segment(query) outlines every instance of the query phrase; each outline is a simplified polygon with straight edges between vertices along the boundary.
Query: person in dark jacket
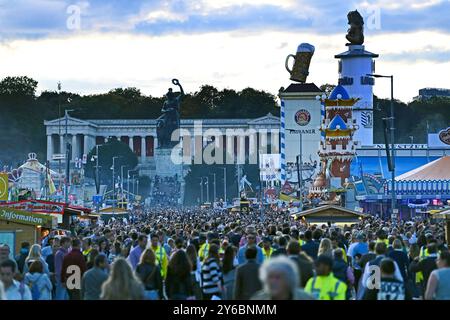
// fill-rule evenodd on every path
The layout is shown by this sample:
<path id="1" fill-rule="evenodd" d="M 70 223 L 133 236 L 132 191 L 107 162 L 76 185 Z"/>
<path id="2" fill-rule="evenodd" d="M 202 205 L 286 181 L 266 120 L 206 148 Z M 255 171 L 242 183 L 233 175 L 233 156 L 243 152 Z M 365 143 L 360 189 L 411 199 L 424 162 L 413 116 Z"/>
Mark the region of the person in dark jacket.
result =
<path id="1" fill-rule="evenodd" d="M 137 276 L 143 283 L 145 292 L 145 296 L 147 300 L 160 300 L 163 296 L 163 284 L 161 275 L 160 268 L 156 263 L 156 257 L 154 251 L 150 248 L 145 249 L 140 258 L 140 261 L 135 270 Z"/>
<path id="2" fill-rule="evenodd" d="M 272 257 L 274 257 L 282 255 L 286 255 L 287 253 L 286 247 L 287 245 L 287 241 L 285 237 L 283 236 L 282 236 L 278 238 L 278 246 L 274 252 L 273 251 Z"/>
<path id="3" fill-rule="evenodd" d="M 28 256 L 30 248 L 30 243 L 28 242 L 22 242 L 21 247 L 19 254 L 19 255 L 16 256 L 15 261 L 16 259 L 18 269 L 20 272 L 22 274 L 24 270 L 24 267 L 26 259 Z"/>
<path id="4" fill-rule="evenodd" d="M 408 281 L 409 277 L 408 273 L 409 265 L 409 261 L 408 256 L 403 247 L 402 243 L 400 239 L 395 239 L 392 246 L 393 250 L 388 253 L 388 257 L 394 260 L 397 264 L 399 268 L 405 283 Z"/>
<path id="5" fill-rule="evenodd" d="M 333 262 L 332 271 L 334 276 L 341 281 L 347 285 L 346 299 L 349 300 L 351 296 L 352 283 L 351 282 L 348 275 L 349 266 L 348 265 L 343 258 L 343 252 L 341 248 L 338 248 L 333 250 Z"/>
<path id="6" fill-rule="evenodd" d="M 322 232 L 318 229 L 317 229 L 313 232 L 309 230 L 308 229 L 305 233 L 305 239 L 306 243 L 301 248 L 303 252 L 304 252 L 314 260 L 317 258 L 320 243 L 320 239 L 322 235 Z"/>
<path id="7" fill-rule="evenodd" d="M 372 241 L 368 244 L 369 252 L 365 254 L 360 258 L 358 263 L 362 270 L 364 270 L 366 264 L 376 258 L 375 248 L 376 242 Z"/>
<path id="8" fill-rule="evenodd" d="M 396 267 L 395 266 L 395 262 L 390 258 L 383 258 L 380 263 L 380 267 L 381 275 L 380 283 L 378 288 L 367 289 L 364 294 L 363 300 L 412 300 L 412 293 L 406 285 L 400 280 L 396 279 L 395 274 Z"/>
<path id="9" fill-rule="evenodd" d="M 168 267 L 166 282 L 166 289 L 167 297 L 172 300 L 183 300 L 192 299 L 194 296 L 194 286 L 191 275 L 192 265 L 187 255 L 184 250 L 178 250 L 171 258 L 169 262 Z"/>
<path id="10" fill-rule="evenodd" d="M 309 279 L 314 276 L 314 266 L 313 262 L 311 258 L 301 251 L 301 247 L 298 241 L 290 241 L 287 248 L 287 253 L 290 259 L 291 259 L 297 264 L 298 268 L 298 272 L 300 280 L 299 287 L 304 288 Z"/>
<path id="11" fill-rule="evenodd" d="M 84 257 L 81 251 L 81 241 L 75 238 L 72 242 L 72 247 L 70 252 L 63 258 L 63 262 L 61 272 L 61 284 L 66 285 L 68 279 L 74 272 L 72 268 L 75 266 L 79 268 L 80 276 L 82 277 L 87 268 L 86 262 Z M 81 300 L 81 289 L 76 289 L 67 288 L 67 290 L 70 300 Z"/>
<path id="12" fill-rule="evenodd" d="M 410 272 L 422 272 L 423 276 L 423 280 L 422 284 L 423 284 L 422 292 L 424 292 L 426 284 L 428 283 L 429 275 L 430 277 L 431 272 L 437 269 L 436 261 L 437 257 L 437 247 L 436 243 L 429 243 L 427 247 L 428 256 L 420 260 L 420 256 L 415 258 L 411 263 L 409 269 Z"/>
<path id="13" fill-rule="evenodd" d="M 257 292 L 262 289 L 262 285 L 259 278 L 259 271 L 260 265 L 256 262 L 257 252 L 256 247 L 250 245 L 245 252 L 246 262 L 238 267 L 236 271 L 236 277 L 234 291 L 234 300 L 248 300 Z"/>

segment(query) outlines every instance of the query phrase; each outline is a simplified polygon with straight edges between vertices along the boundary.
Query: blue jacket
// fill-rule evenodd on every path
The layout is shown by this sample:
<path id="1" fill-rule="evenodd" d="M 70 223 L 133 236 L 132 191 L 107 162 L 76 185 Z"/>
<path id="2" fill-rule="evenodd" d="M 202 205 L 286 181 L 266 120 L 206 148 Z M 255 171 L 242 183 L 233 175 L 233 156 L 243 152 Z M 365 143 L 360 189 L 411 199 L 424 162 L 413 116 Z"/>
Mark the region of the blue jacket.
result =
<path id="1" fill-rule="evenodd" d="M 239 249 L 238 254 L 238 261 L 239 265 L 240 265 L 246 262 L 247 260 L 245 257 L 245 253 L 247 249 L 247 244 L 246 244 Z M 256 262 L 259 264 L 262 264 L 264 260 L 264 258 L 262 250 L 259 246 L 256 246 L 257 252 Z"/>

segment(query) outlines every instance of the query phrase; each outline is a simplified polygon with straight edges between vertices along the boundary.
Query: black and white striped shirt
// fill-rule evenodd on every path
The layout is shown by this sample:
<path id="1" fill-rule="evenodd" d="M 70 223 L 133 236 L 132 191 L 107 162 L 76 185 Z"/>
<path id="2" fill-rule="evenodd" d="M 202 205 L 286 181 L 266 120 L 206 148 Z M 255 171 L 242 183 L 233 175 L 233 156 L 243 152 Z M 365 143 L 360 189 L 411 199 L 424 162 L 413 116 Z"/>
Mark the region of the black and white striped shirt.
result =
<path id="1" fill-rule="evenodd" d="M 217 262 L 215 258 L 209 258 L 203 263 L 201 271 L 202 289 L 204 294 L 210 294 L 221 293 L 219 285 L 223 285 L 223 276 L 220 265 Z"/>

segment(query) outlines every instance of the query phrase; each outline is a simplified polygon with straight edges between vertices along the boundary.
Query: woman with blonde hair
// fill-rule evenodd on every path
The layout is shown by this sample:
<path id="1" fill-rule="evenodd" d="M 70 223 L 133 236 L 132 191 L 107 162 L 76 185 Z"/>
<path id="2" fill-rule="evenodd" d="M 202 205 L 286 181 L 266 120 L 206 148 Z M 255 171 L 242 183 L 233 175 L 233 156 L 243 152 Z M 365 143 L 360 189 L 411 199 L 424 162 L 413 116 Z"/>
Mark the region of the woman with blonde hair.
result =
<path id="1" fill-rule="evenodd" d="M 29 253 L 25 261 L 23 272 L 23 274 L 27 274 L 31 265 L 34 261 L 39 261 L 42 263 L 43 269 L 43 273 L 47 274 L 48 275 L 49 274 L 49 270 L 47 262 L 46 262 L 41 253 L 41 247 L 39 244 L 35 244 L 33 245 L 32 245 L 29 251 Z"/>
<path id="2" fill-rule="evenodd" d="M 331 240 L 327 238 L 323 238 L 320 243 L 318 251 L 318 256 L 323 255 L 325 255 L 331 258 L 333 258 L 333 249 L 332 242 Z"/>
<path id="3" fill-rule="evenodd" d="M 106 300 L 144 300 L 144 287 L 138 278 L 135 276 L 131 267 L 126 260 L 122 258 L 118 258 L 113 262 L 108 280 L 102 285 L 102 290 L 101 299 Z"/>

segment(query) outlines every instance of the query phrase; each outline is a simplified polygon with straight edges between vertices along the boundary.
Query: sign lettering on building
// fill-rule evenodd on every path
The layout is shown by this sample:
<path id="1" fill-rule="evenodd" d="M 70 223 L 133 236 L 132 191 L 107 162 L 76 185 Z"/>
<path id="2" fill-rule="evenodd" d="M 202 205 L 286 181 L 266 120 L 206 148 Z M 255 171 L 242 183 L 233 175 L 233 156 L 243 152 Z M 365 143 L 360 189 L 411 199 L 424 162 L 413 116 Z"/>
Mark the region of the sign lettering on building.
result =
<path id="1" fill-rule="evenodd" d="M 57 218 L 52 216 L 40 214 L 35 214 L 31 213 L 10 208 L 0 208 L 0 220 L 2 220 L 30 225 L 39 226 L 46 228 L 55 228 L 57 225 Z"/>

